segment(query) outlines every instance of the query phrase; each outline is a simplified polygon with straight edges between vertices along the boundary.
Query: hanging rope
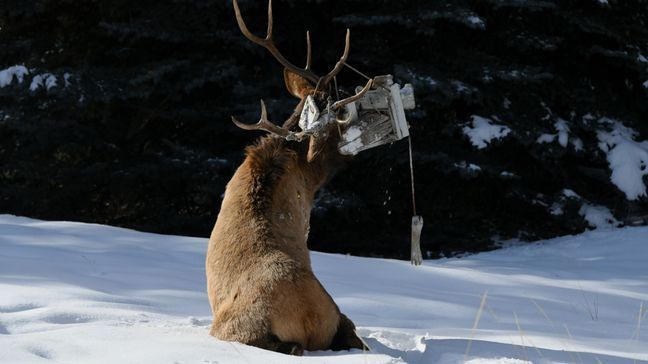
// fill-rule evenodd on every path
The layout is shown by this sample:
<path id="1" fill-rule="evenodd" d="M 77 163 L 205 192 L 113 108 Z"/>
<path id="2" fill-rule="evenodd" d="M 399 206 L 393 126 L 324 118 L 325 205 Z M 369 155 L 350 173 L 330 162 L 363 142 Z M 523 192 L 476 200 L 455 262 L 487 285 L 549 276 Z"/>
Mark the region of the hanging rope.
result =
<path id="1" fill-rule="evenodd" d="M 345 63 L 342 64 L 347 67 L 359 75 L 363 77 L 368 80 L 372 80 L 372 78 L 360 71 L 354 67 L 345 62 Z M 389 92 L 389 90 L 383 86 L 381 84 L 379 87 Z"/>
<path id="2" fill-rule="evenodd" d="M 415 185 L 414 178 L 413 157 L 411 136 L 408 136 L 410 170 L 411 182 L 412 204 L 413 212 L 411 230 L 411 263 L 414 265 L 420 265 L 422 262 L 422 254 L 420 244 L 420 240 L 423 224 L 423 217 L 418 215 L 416 209 Z"/>
<path id="3" fill-rule="evenodd" d="M 363 77 L 368 80 L 371 80 L 371 77 L 368 76 L 352 66 L 345 62 L 344 65 L 350 69 Z"/>
<path id="4" fill-rule="evenodd" d="M 417 216 L 416 207 L 415 189 L 414 178 L 413 157 L 411 136 L 412 135 L 408 136 L 409 152 L 409 162 L 410 168 L 411 184 L 412 204 L 413 212 L 413 216 Z"/>

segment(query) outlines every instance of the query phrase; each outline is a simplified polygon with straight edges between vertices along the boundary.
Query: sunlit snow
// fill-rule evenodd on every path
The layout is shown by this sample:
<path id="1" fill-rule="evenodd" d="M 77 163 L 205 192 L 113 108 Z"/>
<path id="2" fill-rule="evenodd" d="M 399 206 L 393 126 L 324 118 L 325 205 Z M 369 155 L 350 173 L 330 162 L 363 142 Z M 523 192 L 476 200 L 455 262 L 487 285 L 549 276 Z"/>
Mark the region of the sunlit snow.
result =
<path id="1" fill-rule="evenodd" d="M 0 363 L 145 363 L 429 363 L 433 364 L 578 363 L 638 363 L 648 360 L 648 331 L 645 322 L 648 298 L 648 275 L 646 268 L 648 227 L 600 230 L 458 258 L 425 261 L 419 268 L 406 261 L 311 253 L 314 272 L 341 308 L 358 325 L 358 332 L 373 350 L 369 352 L 307 352 L 305 357 L 291 357 L 235 343 L 222 342 L 208 335 L 211 316 L 205 289 L 204 261 L 207 239 L 150 234 L 106 226 L 68 222 L 48 222 L 0 214 Z"/>

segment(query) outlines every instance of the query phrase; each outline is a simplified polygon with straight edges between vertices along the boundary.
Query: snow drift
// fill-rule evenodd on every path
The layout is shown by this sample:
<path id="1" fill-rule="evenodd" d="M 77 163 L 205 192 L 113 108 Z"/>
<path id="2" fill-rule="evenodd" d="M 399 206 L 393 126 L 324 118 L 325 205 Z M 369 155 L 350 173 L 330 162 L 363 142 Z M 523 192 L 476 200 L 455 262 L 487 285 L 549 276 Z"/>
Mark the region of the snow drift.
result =
<path id="1" fill-rule="evenodd" d="M 311 352 L 299 359 L 242 345 L 218 341 L 207 334 L 211 318 L 205 291 L 204 261 L 207 239 L 158 235 L 105 226 L 67 222 L 47 222 L 0 214 L 0 363 L 398 363 L 525 363 L 529 362 L 614 363 L 648 360 L 647 330 L 642 322 L 648 310 L 648 272 L 646 266 L 648 228 L 607 229 L 464 257 L 425 262 L 421 267 L 410 266 L 408 262 L 318 253 L 312 253 L 314 271 L 345 313 L 357 323 L 360 334 L 372 348 L 372 352 Z"/>

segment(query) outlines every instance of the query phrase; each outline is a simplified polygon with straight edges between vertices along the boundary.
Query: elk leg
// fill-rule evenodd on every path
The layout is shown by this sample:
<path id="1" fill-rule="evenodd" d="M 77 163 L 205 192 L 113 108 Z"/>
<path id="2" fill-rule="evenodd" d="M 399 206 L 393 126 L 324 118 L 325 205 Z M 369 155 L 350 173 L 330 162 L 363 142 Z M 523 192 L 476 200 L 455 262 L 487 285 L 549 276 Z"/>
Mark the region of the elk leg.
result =
<path id="1" fill-rule="evenodd" d="M 344 314 L 340 313 L 340 319 L 338 329 L 335 335 L 331 344 L 331 350 L 339 351 L 340 350 L 349 350 L 353 348 L 356 348 L 364 350 L 369 350 L 355 332 L 355 326 L 352 321 L 345 316 Z"/>
<path id="2" fill-rule="evenodd" d="M 259 347 L 269 350 L 274 351 L 285 354 L 297 356 L 302 356 L 304 350 L 301 344 L 293 342 L 282 342 L 276 335 L 270 334 L 269 339 L 265 345 L 259 345 Z"/>
<path id="3" fill-rule="evenodd" d="M 278 346 L 277 351 L 278 352 L 290 355 L 298 356 L 302 356 L 304 351 L 303 346 L 298 343 L 291 342 L 289 343 L 282 343 Z"/>

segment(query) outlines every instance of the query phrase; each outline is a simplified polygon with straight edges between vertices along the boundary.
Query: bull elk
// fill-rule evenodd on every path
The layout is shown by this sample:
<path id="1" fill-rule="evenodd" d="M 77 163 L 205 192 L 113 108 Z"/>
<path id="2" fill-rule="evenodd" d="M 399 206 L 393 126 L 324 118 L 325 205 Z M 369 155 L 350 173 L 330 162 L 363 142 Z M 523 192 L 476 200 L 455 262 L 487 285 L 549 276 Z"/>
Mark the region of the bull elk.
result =
<path id="1" fill-rule="evenodd" d="M 298 122 L 307 96 L 311 95 L 319 105 L 329 104 L 329 109 L 342 111 L 344 105 L 361 97 L 371 86 L 371 81 L 356 95 L 332 104 L 329 97 L 331 82 L 342 69 L 349 53 L 350 35 L 347 29 L 343 55 L 331 71 L 320 78 L 311 69 L 311 42 L 307 32 L 307 57 L 305 69 L 295 66 L 282 55 L 274 44 L 272 36 L 273 21 L 271 1 L 268 5 L 268 24 L 266 37 L 262 38 L 250 33 L 243 19 L 236 0 L 233 0 L 236 19 L 241 32 L 251 41 L 267 49 L 284 67 L 284 80 L 288 91 L 300 101 L 294 112 L 281 127 L 269 121 L 265 105 L 261 101 L 261 117 L 257 124 L 244 124 L 232 118 L 237 127 L 247 130 L 261 130 L 269 132 L 253 145 L 246 148 L 246 157 L 227 185 L 219 214 L 210 238 L 206 261 L 207 289 L 213 316 L 211 334 L 220 340 L 234 341 L 270 350 L 301 356 L 304 350 L 347 350 L 351 348 L 366 349 L 361 339 L 356 335 L 354 324 L 344 315 L 313 273 L 306 241 L 308 236 L 310 215 L 315 193 L 329 179 L 344 160 L 337 147 L 341 131 L 347 126 L 342 118 L 327 124 L 316 132 L 299 129 Z"/>

